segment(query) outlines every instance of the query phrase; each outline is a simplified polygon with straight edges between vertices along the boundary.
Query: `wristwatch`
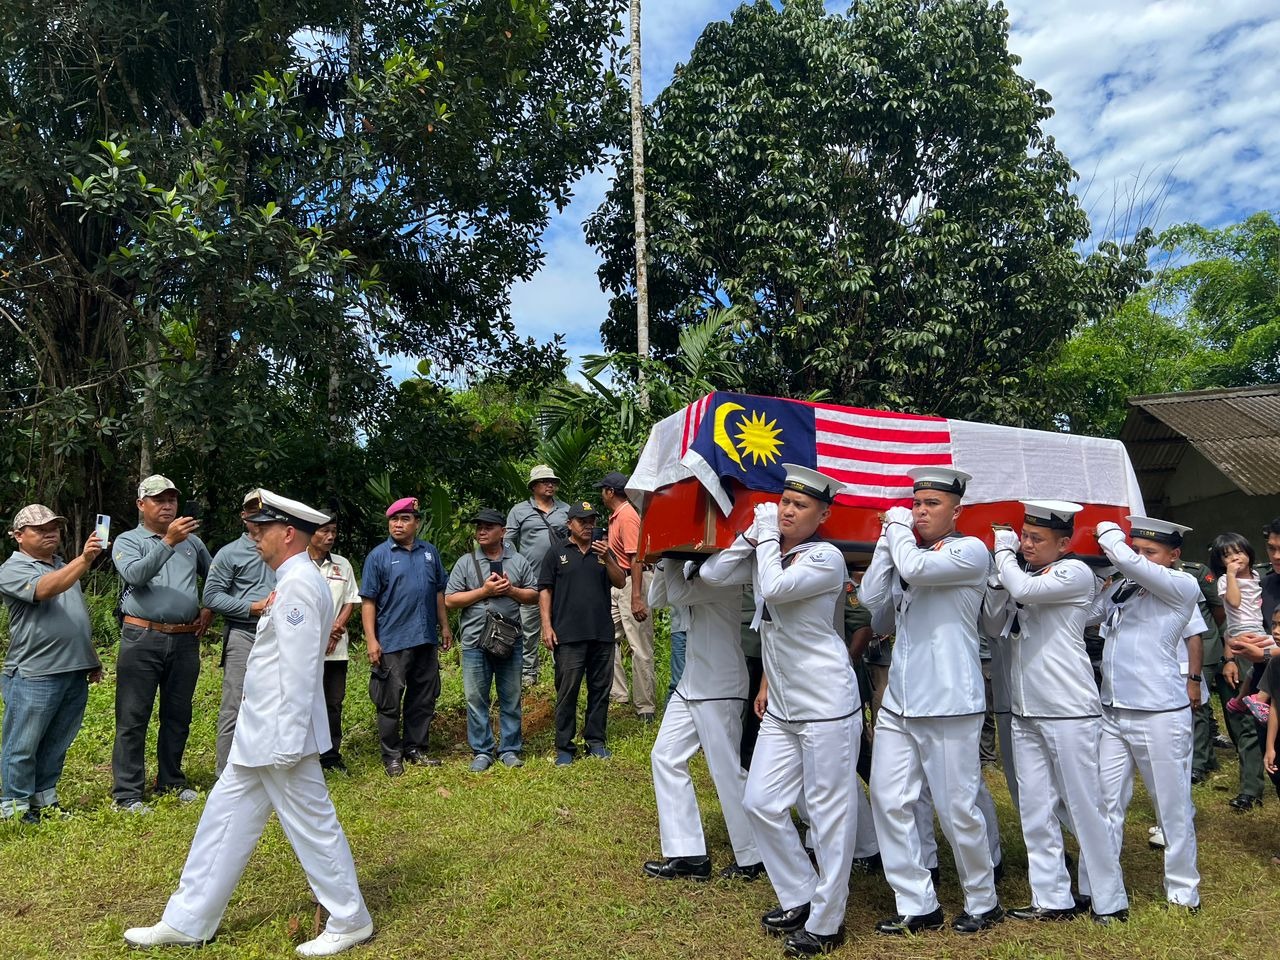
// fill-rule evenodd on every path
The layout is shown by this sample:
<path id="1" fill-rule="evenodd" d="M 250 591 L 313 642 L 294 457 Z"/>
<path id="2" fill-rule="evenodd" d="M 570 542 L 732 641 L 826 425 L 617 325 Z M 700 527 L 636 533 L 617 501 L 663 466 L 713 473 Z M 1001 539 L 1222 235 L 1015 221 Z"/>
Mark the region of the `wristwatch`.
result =
<path id="1" fill-rule="evenodd" d="M 1202 675 L 1196 675 L 1188 674 L 1187 679 L 1189 681 L 1198 683 L 1202 682 Z"/>

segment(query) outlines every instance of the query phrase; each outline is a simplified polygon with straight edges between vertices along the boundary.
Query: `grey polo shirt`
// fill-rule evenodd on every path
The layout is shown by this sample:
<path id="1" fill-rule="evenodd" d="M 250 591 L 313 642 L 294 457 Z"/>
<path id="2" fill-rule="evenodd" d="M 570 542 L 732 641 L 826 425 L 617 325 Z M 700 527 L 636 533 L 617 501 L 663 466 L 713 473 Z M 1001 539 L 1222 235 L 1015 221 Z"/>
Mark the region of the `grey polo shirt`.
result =
<path id="1" fill-rule="evenodd" d="M 555 498 L 551 511 L 544 513 L 538 509 L 532 497 L 512 507 L 509 513 L 504 534 L 504 545 L 527 559 L 535 571 L 540 570 L 542 562 L 552 543 L 552 531 L 561 543 L 567 538 L 567 503 Z"/>
<path id="2" fill-rule="evenodd" d="M 491 611 L 518 623 L 521 605 L 511 597 L 490 597 L 459 610 L 459 623 L 460 643 L 465 648 L 474 647 L 479 639 L 487 612 Z M 492 563 L 477 546 L 473 552 L 458 559 L 452 570 L 445 590 L 446 596 L 478 589 L 490 574 Z M 521 555 L 504 544 L 501 562 L 502 572 L 516 588 L 537 589 L 537 577 L 531 564 Z M 478 560 L 481 577 L 477 575 L 476 565 L 471 558 Z"/>
<path id="3" fill-rule="evenodd" d="M 3 669 L 5 675 L 29 678 L 96 669 L 100 663 L 92 644 L 89 614 L 78 582 L 56 596 L 37 601 L 35 595 L 37 581 L 43 576 L 66 565 L 60 557 L 54 557 L 51 563 L 43 562 L 17 550 L 0 567 L 0 594 L 9 610 L 10 643 Z"/>
<path id="4" fill-rule="evenodd" d="M 204 585 L 203 605 L 230 620 L 251 622 L 259 619 L 250 613 L 251 604 L 268 596 L 275 587 L 276 580 L 275 573 L 262 559 L 253 541 L 246 533 L 220 549 L 209 566 Z"/>
<path id="5" fill-rule="evenodd" d="M 121 607 L 125 615 L 170 624 L 193 623 L 199 612 L 197 577 L 207 576 L 212 559 L 207 548 L 197 536 L 191 535 L 174 549 L 164 543 L 161 536 L 140 525 L 119 535 L 112 546 L 112 560 L 125 585 L 122 592 Z"/>

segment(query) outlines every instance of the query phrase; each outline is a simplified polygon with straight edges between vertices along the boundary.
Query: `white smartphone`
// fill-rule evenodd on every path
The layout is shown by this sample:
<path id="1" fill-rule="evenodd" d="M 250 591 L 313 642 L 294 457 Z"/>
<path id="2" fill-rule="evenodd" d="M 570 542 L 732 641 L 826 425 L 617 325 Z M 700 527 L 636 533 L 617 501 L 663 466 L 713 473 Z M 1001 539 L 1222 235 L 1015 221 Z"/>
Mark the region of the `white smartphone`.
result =
<path id="1" fill-rule="evenodd" d="M 100 515 L 96 515 L 95 532 L 104 547 L 108 546 L 110 533 L 111 517 L 108 515 Z"/>

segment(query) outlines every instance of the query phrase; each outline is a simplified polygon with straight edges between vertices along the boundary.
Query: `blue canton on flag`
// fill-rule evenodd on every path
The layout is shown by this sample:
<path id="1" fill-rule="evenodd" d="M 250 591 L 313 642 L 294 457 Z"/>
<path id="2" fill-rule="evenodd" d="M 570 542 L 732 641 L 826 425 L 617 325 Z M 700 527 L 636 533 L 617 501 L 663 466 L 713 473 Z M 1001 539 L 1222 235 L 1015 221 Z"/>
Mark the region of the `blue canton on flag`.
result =
<path id="1" fill-rule="evenodd" d="M 785 475 L 783 462 L 814 468 L 816 433 L 814 409 L 810 406 L 782 399 L 718 392 L 712 394 L 692 442 L 681 462 L 699 476 L 708 487 L 714 489 L 708 481 L 712 474 L 725 490 L 724 479 L 733 479 L 751 489 L 775 493 L 782 491 Z"/>

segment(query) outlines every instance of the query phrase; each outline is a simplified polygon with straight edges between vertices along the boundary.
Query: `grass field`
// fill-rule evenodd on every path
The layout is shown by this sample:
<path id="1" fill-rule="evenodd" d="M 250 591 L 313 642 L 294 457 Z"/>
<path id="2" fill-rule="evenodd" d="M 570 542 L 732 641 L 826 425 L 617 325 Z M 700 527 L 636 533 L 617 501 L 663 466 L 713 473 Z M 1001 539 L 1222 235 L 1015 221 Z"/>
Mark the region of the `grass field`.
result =
<path id="1" fill-rule="evenodd" d="M 560 770 L 551 764 L 550 689 L 546 681 L 526 700 L 526 767 L 496 768 L 478 777 L 467 772 L 460 676 L 454 655 L 447 655 L 438 737 L 449 755 L 442 769 L 413 768 L 393 782 L 382 773 L 367 690 L 367 666 L 354 659 L 347 702 L 349 775 L 331 779 L 332 795 L 356 856 L 361 884 L 379 930 L 375 942 L 350 956 L 386 958 L 777 958 L 781 945 L 759 932 L 758 917 L 776 903 L 767 882 L 687 884 L 648 880 L 638 866 L 659 851 L 648 754 L 656 728 L 642 726 L 625 710 L 610 715 L 610 761 L 585 760 Z M 850 942 L 836 955 L 851 958 L 1260 958 L 1280 956 L 1273 935 L 1279 873 L 1268 864 L 1273 845 L 1279 845 L 1276 802 L 1243 816 L 1231 813 L 1225 803 L 1235 792 L 1235 761 L 1221 752 L 1222 770 L 1213 782 L 1196 788 L 1204 910 L 1195 918 L 1163 910 L 1160 857 L 1145 846 L 1152 811 L 1140 789 L 1131 812 L 1123 867 L 1134 905 L 1130 924 L 1105 931 L 1082 919 L 1060 924 L 1005 924 L 990 934 L 968 938 L 949 933 L 897 941 L 870 932 L 875 919 L 893 912 L 892 895 L 881 877 L 854 877 L 847 921 Z M 134 956 L 120 940 L 124 927 L 154 923 L 176 882 L 200 813 L 200 802 L 186 808 L 165 797 L 147 818 L 115 814 L 109 803 L 113 684 L 108 660 L 108 680 L 93 688 L 84 729 L 72 750 L 60 792 L 74 817 L 33 827 L 0 824 L 0 959 Z M 272 821 L 230 905 L 209 957 L 283 958 L 310 935 L 315 909 L 306 881 L 277 825 Z M 214 647 L 204 657 L 186 769 L 196 786 L 207 790 L 213 779 L 213 735 L 220 679 Z M 987 774 L 1005 821 L 1002 836 L 1008 873 L 999 891 L 1006 907 L 1028 902 L 1024 851 L 999 773 Z M 696 771 L 713 860 L 719 867 L 732 857 L 704 766 Z M 961 908 L 955 873 L 944 845 L 941 898 L 949 917 Z"/>

